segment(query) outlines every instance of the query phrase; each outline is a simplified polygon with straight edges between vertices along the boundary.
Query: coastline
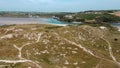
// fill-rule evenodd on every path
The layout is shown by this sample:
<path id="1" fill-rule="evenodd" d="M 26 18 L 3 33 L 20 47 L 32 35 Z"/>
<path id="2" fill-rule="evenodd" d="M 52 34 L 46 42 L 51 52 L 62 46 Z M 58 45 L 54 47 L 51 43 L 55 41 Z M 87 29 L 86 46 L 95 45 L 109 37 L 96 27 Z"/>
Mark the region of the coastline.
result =
<path id="1" fill-rule="evenodd" d="M 69 24 L 57 24 L 53 23 L 41 22 L 13 22 L 9 23 L 0 23 L 0 26 L 5 25 L 10 25 L 14 24 L 18 25 L 25 24 L 42 24 L 49 25 L 62 26 L 67 26 Z"/>
<path id="2" fill-rule="evenodd" d="M 120 30 L 120 23 L 115 23 L 111 24 L 112 26 L 117 28 L 119 32 Z"/>
<path id="3" fill-rule="evenodd" d="M 69 24 L 61 23 L 56 23 L 56 19 L 54 22 L 53 19 L 47 18 L 16 18 L 4 17 L 0 17 L 0 26 L 3 25 L 7 25 L 18 24 L 16 25 L 23 24 L 46 24 L 50 25 L 63 26 L 67 26 Z"/>
<path id="4" fill-rule="evenodd" d="M 48 23 L 46 23 L 50 25 L 61 26 L 67 26 L 69 24 L 59 24 Z"/>
<path id="5" fill-rule="evenodd" d="M 118 31 L 120 31 L 120 26 L 114 26 L 118 28 Z"/>

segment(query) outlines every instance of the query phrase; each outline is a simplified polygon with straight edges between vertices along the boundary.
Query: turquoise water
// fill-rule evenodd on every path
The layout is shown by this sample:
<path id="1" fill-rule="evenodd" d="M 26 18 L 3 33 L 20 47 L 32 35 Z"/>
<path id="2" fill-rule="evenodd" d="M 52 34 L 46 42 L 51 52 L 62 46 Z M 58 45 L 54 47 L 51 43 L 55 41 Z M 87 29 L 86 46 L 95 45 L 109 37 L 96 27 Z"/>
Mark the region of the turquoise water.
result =
<path id="1" fill-rule="evenodd" d="M 120 23 L 114 23 L 110 25 L 114 26 L 119 26 L 120 28 Z"/>
<path id="2" fill-rule="evenodd" d="M 69 24 L 71 23 L 59 21 L 55 19 L 51 18 L 49 18 L 42 21 L 47 22 L 53 24 Z"/>

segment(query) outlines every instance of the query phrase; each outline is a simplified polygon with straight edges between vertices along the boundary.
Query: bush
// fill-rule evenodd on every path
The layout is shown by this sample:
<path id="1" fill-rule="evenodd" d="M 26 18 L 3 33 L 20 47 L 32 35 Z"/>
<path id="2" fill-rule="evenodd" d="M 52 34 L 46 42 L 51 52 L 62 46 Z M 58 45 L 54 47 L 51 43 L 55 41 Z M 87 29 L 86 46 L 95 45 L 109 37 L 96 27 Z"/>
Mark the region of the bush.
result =
<path id="1" fill-rule="evenodd" d="M 108 23 L 120 22 L 120 17 L 119 17 L 112 15 L 108 14 L 104 14 L 104 15 L 97 17 L 96 20 L 98 22 L 110 22 Z"/>

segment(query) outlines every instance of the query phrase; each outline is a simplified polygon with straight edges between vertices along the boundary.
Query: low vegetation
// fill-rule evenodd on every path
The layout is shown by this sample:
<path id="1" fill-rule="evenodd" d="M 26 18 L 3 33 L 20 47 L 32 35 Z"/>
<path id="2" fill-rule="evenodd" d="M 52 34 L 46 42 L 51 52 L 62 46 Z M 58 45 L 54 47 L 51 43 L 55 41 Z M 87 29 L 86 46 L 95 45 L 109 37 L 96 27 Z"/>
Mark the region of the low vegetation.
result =
<path id="1" fill-rule="evenodd" d="M 96 25 L 92 26 L 88 24 L 80 25 L 73 25 L 62 27 L 50 25 L 28 24 L 30 25 L 15 25 L 8 27 L 0 28 L 0 67 L 3 68 L 107 68 L 105 67 L 114 68 L 120 68 L 120 64 L 119 66 L 120 60 L 120 45 L 119 47 L 120 41 L 120 32 L 116 30 L 112 31 L 110 31 L 111 27 L 106 26 L 102 25 Z"/>
<path id="2" fill-rule="evenodd" d="M 61 15 L 57 16 L 58 18 L 58 20 L 63 21 L 72 22 L 76 21 L 79 22 L 92 23 L 99 23 L 103 22 L 110 23 L 119 23 L 120 21 L 120 17 L 118 16 L 119 14 L 118 12 L 118 15 L 115 13 L 119 11 L 114 11 L 110 10 L 112 11 L 88 11 L 77 13 L 71 14 Z"/>

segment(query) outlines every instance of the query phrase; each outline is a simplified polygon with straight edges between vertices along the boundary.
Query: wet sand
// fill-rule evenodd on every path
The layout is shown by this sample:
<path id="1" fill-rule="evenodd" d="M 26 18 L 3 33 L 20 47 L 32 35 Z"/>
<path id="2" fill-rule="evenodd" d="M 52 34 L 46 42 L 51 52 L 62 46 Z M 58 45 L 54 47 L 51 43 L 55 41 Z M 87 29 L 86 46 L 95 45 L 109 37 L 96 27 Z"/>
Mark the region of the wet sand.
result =
<path id="1" fill-rule="evenodd" d="M 4 17 L 0 17 L 0 23 L 1 25 L 5 25 L 6 23 L 6 25 L 15 24 L 47 24 L 61 26 L 65 26 L 69 24 L 62 24 L 58 23 L 60 24 L 54 23 L 49 23 L 51 22 L 47 21 L 46 22 L 47 18 L 16 18 Z"/>
<path id="2" fill-rule="evenodd" d="M 43 18 L 16 18 L 4 17 L 0 17 L 0 24 L 32 24 L 39 23 L 44 24 L 42 23 L 47 23 L 48 22 L 43 22 L 42 19 Z"/>
<path id="3" fill-rule="evenodd" d="M 120 30 L 120 26 L 117 26 L 118 30 L 119 32 Z"/>

